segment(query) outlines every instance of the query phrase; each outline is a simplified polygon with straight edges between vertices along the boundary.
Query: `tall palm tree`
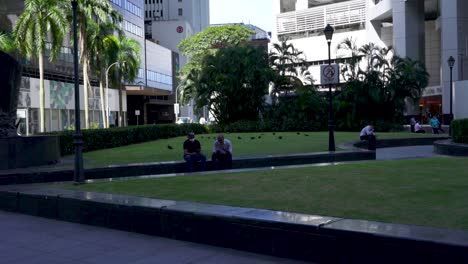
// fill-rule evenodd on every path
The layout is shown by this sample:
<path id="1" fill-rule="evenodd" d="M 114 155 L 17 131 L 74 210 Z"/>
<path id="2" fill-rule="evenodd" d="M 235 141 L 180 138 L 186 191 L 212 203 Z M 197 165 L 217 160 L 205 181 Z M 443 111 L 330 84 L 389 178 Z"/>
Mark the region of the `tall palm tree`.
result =
<path id="1" fill-rule="evenodd" d="M 136 40 L 126 37 L 124 35 L 114 40 L 117 44 L 116 49 L 116 56 L 115 61 L 108 61 L 111 63 L 117 62 L 116 66 L 112 68 L 111 73 L 112 79 L 114 84 L 119 90 L 119 126 L 123 126 L 122 109 L 122 92 L 125 83 L 131 83 L 137 78 L 141 62 L 140 55 L 140 44 Z"/>
<path id="2" fill-rule="evenodd" d="M 14 43 L 21 54 L 29 58 L 33 57 L 38 58 L 40 83 L 40 132 L 45 132 L 45 113 L 44 76 L 44 56 L 48 49 L 47 44 L 50 40 L 50 53 L 49 60 L 53 61 L 59 53 L 63 42 L 64 35 L 68 26 L 64 13 L 64 8 L 63 1 L 57 0 L 26 0 L 24 12 L 20 16 L 14 29 Z"/>
<path id="3" fill-rule="evenodd" d="M 94 55 L 91 59 L 90 66 L 93 72 L 98 76 L 99 82 L 99 91 L 101 99 L 101 112 L 103 127 L 108 127 L 105 108 L 107 104 L 104 89 L 104 85 L 106 78 L 106 71 L 110 64 L 110 61 L 115 61 L 117 53 L 117 39 L 113 35 L 116 31 L 119 35 L 123 34 L 119 28 L 114 23 L 98 23 L 96 24 L 91 24 L 88 32 L 89 36 L 88 41 L 89 39 L 88 45 L 90 49 L 90 53 Z"/>
<path id="4" fill-rule="evenodd" d="M 277 77 L 274 83 L 274 89 L 273 93 L 277 95 L 280 91 L 287 93 L 292 90 L 298 85 L 302 86 L 302 82 L 298 76 L 301 75 L 307 71 L 307 66 L 305 66 L 305 60 L 303 52 L 299 51 L 294 47 L 292 43 L 288 43 L 286 40 L 278 44 L 277 43 L 273 44 L 273 48 L 269 56 L 269 60 L 273 70 L 277 73 Z"/>
<path id="5" fill-rule="evenodd" d="M 14 45 L 13 40 L 10 34 L 6 33 L 0 31 L 0 51 L 7 52 L 7 53 L 13 51 L 14 49 Z"/>
<path id="6" fill-rule="evenodd" d="M 79 3 L 77 16 L 77 20 L 79 32 L 79 40 L 80 56 L 83 69 L 84 92 L 85 112 L 85 127 L 89 129 L 89 99 L 88 101 L 89 80 L 90 52 L 89 45 L 89 32 L 91 25 L 98 23 L 105 23 L 109 21 L 115 24 L 121 23 L 122 19 L 121 14 L 114 10 L 109 0 L 82 0 L 77 2 Z"/>

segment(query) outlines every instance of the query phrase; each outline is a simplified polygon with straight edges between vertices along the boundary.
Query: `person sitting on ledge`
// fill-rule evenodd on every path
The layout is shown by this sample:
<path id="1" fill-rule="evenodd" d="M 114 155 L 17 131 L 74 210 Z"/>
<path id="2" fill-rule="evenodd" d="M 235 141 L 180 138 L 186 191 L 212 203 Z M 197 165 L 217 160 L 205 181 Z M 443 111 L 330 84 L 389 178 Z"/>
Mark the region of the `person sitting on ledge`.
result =
<path id="1" fill-rule="evenodd" d="M 222 166 L 222 168 L 226 167 L 230 169 L 232 165 L 232 144 L 229 139 L 225 139 L 223 134 L 219 134 L 217 137 L 216 141 L 214 143 L 213 148 L 212 161 L 214 162 L 216 169 L 220 169 L 221 165 L 221 164 L 226 166 Z"/>
<path id="2" fill-rule="evenodd" d="M 376 148 L 376 139 L 374 130 L 374 126 L 372 123 L 362 129 L 360 133 L 360 139 L 368 141 L 368 149 L 371 150 L 375 150 Z"/>
<path id="3" fill-rule="evenodd" d="M 193 166 L 194 162 L 201 162 L 201 170 L 203 171 L 205 168 L 206 158 L 201 152 L 201 145 L 199 141 L 195 139 L 195 135 L 192 131 L 188 135 L 188 139 L 184 142 L 183 146 L 184 152 L 184 160 L 186 161 L 188 168 L 188 172 L 192 172 L 193 170 Z"/>
<path id="4" fill-rule="evenodd" d="M 415 133 L 425 133 L 425 131 L 420 124 L 419 120 L 416 120 L 415 129 Z"/>

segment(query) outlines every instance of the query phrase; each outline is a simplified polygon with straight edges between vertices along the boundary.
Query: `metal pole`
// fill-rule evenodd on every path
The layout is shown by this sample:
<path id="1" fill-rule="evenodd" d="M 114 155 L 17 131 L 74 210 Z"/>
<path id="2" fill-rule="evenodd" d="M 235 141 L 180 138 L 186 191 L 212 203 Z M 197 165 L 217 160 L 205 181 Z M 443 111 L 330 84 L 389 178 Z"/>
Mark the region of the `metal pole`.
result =
<path id="1" fill-rule="evenodd" d="M 453 67 L 450 67 L 450 124 L 453 119 L 452 105 L 453 101 L 453 86 L 452 73 Z"/>
<path id="2" fill-rule="evenodd" d="M 73 45 L 74 53 L 74 78 L 75 100 L 75 132 L 74 137 L 75 153 L 74 176 L 74 180 L 75 184 L 80 184 L 84 183 L 84 174 L 82 153 L 83 143 L 83 137 L 81 132 L 80 117 L 80 105 L 79 92 L 78 55 L 78 47 L 77 24 L 77 12 L 78 4 L 77 0 L 72 0 L 73 16 L 73 37 L 74 41 Z"/>
<path id="3" fill-rule="evenodd" d="M 329 129 L 329 146 L 328 150 L 331 151 L 335 151 L 334 129 L 333 112 L 332 114 L 333 109 L 332 102 L 333 97 L 332 92 L 332 85 L 333 84 L 329 83 L 329 119 L 328 123 Z M 329 41 L 328 42 L 328 63 L 331 67 L 331 47 L 330 49 L 331 44 L 331 40 Z"/>

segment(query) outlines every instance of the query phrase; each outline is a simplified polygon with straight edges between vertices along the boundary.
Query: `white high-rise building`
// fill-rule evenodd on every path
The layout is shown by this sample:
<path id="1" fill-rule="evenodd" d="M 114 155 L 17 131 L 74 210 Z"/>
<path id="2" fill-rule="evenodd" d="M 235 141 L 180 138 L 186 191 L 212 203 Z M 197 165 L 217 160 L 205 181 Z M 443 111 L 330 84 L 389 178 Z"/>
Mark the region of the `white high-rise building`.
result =
<path id="1" fill-rule="evenodd" d="M 179 52 L 177 46 L 181 40 L 200 32 L 209 26 L 209 0 L 145 0 L 145 32 L 148 39 L 152 39 L 157 43 L 174 51 Z M 186 62 L 186 58 L 180 57 L 181 68 Z"/>
<path id="2" fill-rule="evenodd" d="M 180 69 L 188 62 L 188 58 L 181 55 L 177 45 L 184 39 L 200 32 L 209 26 L 209 0 L 145 0 L 145 32 L 146 38 L 151 40 L 156 43 L 169 49 L 178 54 L 176 58 L 176 70 Z M 193 110 L 193 104 L 180 109 L 179 116 L 188 118 L 194 121 L 199 121 Z M 177 85 L 176 83 L 173 88 L 176 89 Z M 173 91 L 174 95 L 177 91 Z"/>
<path id="3" fill-rule="evenodd" d="M 430 75 L 429 84 L 417 108 L 408 108 L 408 115 L 418 115 L 426 112 L 443 113 L 447 120 L 450 110 L 450 70 L 447 61 L 450 56 L 455 57 L 455 64 L 453 68 L 453 113 L 456 119 L 468 117 L 468 108 L 463 103 L 468 97 L 468 1 L 464 0 L 274 0 L 274 10 L 276 18 L 276 27 L 273 32 L 272 43 L 287 39 L 293 42 L 294 46 L 305 53 L 309 69 L 315 79 L 320 80 L 319 65 L 327 62 L 328 58 L 327 44 L 322 31 L 328 23 L 336 29 L 332 41 L 332 61 L 342 54 L 337 54 L 336 46 L 344 39 L 350 37 L 356 40 L 358 46 L 371 42 L 383 47 L 393 46 L 397 56 L 407 57 L 424 62 Z"/>

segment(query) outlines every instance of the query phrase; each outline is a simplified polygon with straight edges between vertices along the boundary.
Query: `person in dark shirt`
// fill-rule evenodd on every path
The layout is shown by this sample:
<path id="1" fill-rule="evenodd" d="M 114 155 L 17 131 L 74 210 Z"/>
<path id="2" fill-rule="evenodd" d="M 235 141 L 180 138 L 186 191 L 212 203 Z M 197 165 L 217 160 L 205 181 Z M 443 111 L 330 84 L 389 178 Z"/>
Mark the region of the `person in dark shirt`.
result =
<path id="1" fill-rule="evenodd" d="M 199 141 L 195 139 L 195 135 L 192 131 L 188 135 L 188 139 L 184 142 L 183 146 L 184 152 L 184 159 L 187 163 L 188 171 L 191 172 L 193 171 L 193 166 L 194 162 L 200 162 L 201 164 L 201 170 L 205 169 L 206 158 L 201 152 L 201 145 Z"/>

